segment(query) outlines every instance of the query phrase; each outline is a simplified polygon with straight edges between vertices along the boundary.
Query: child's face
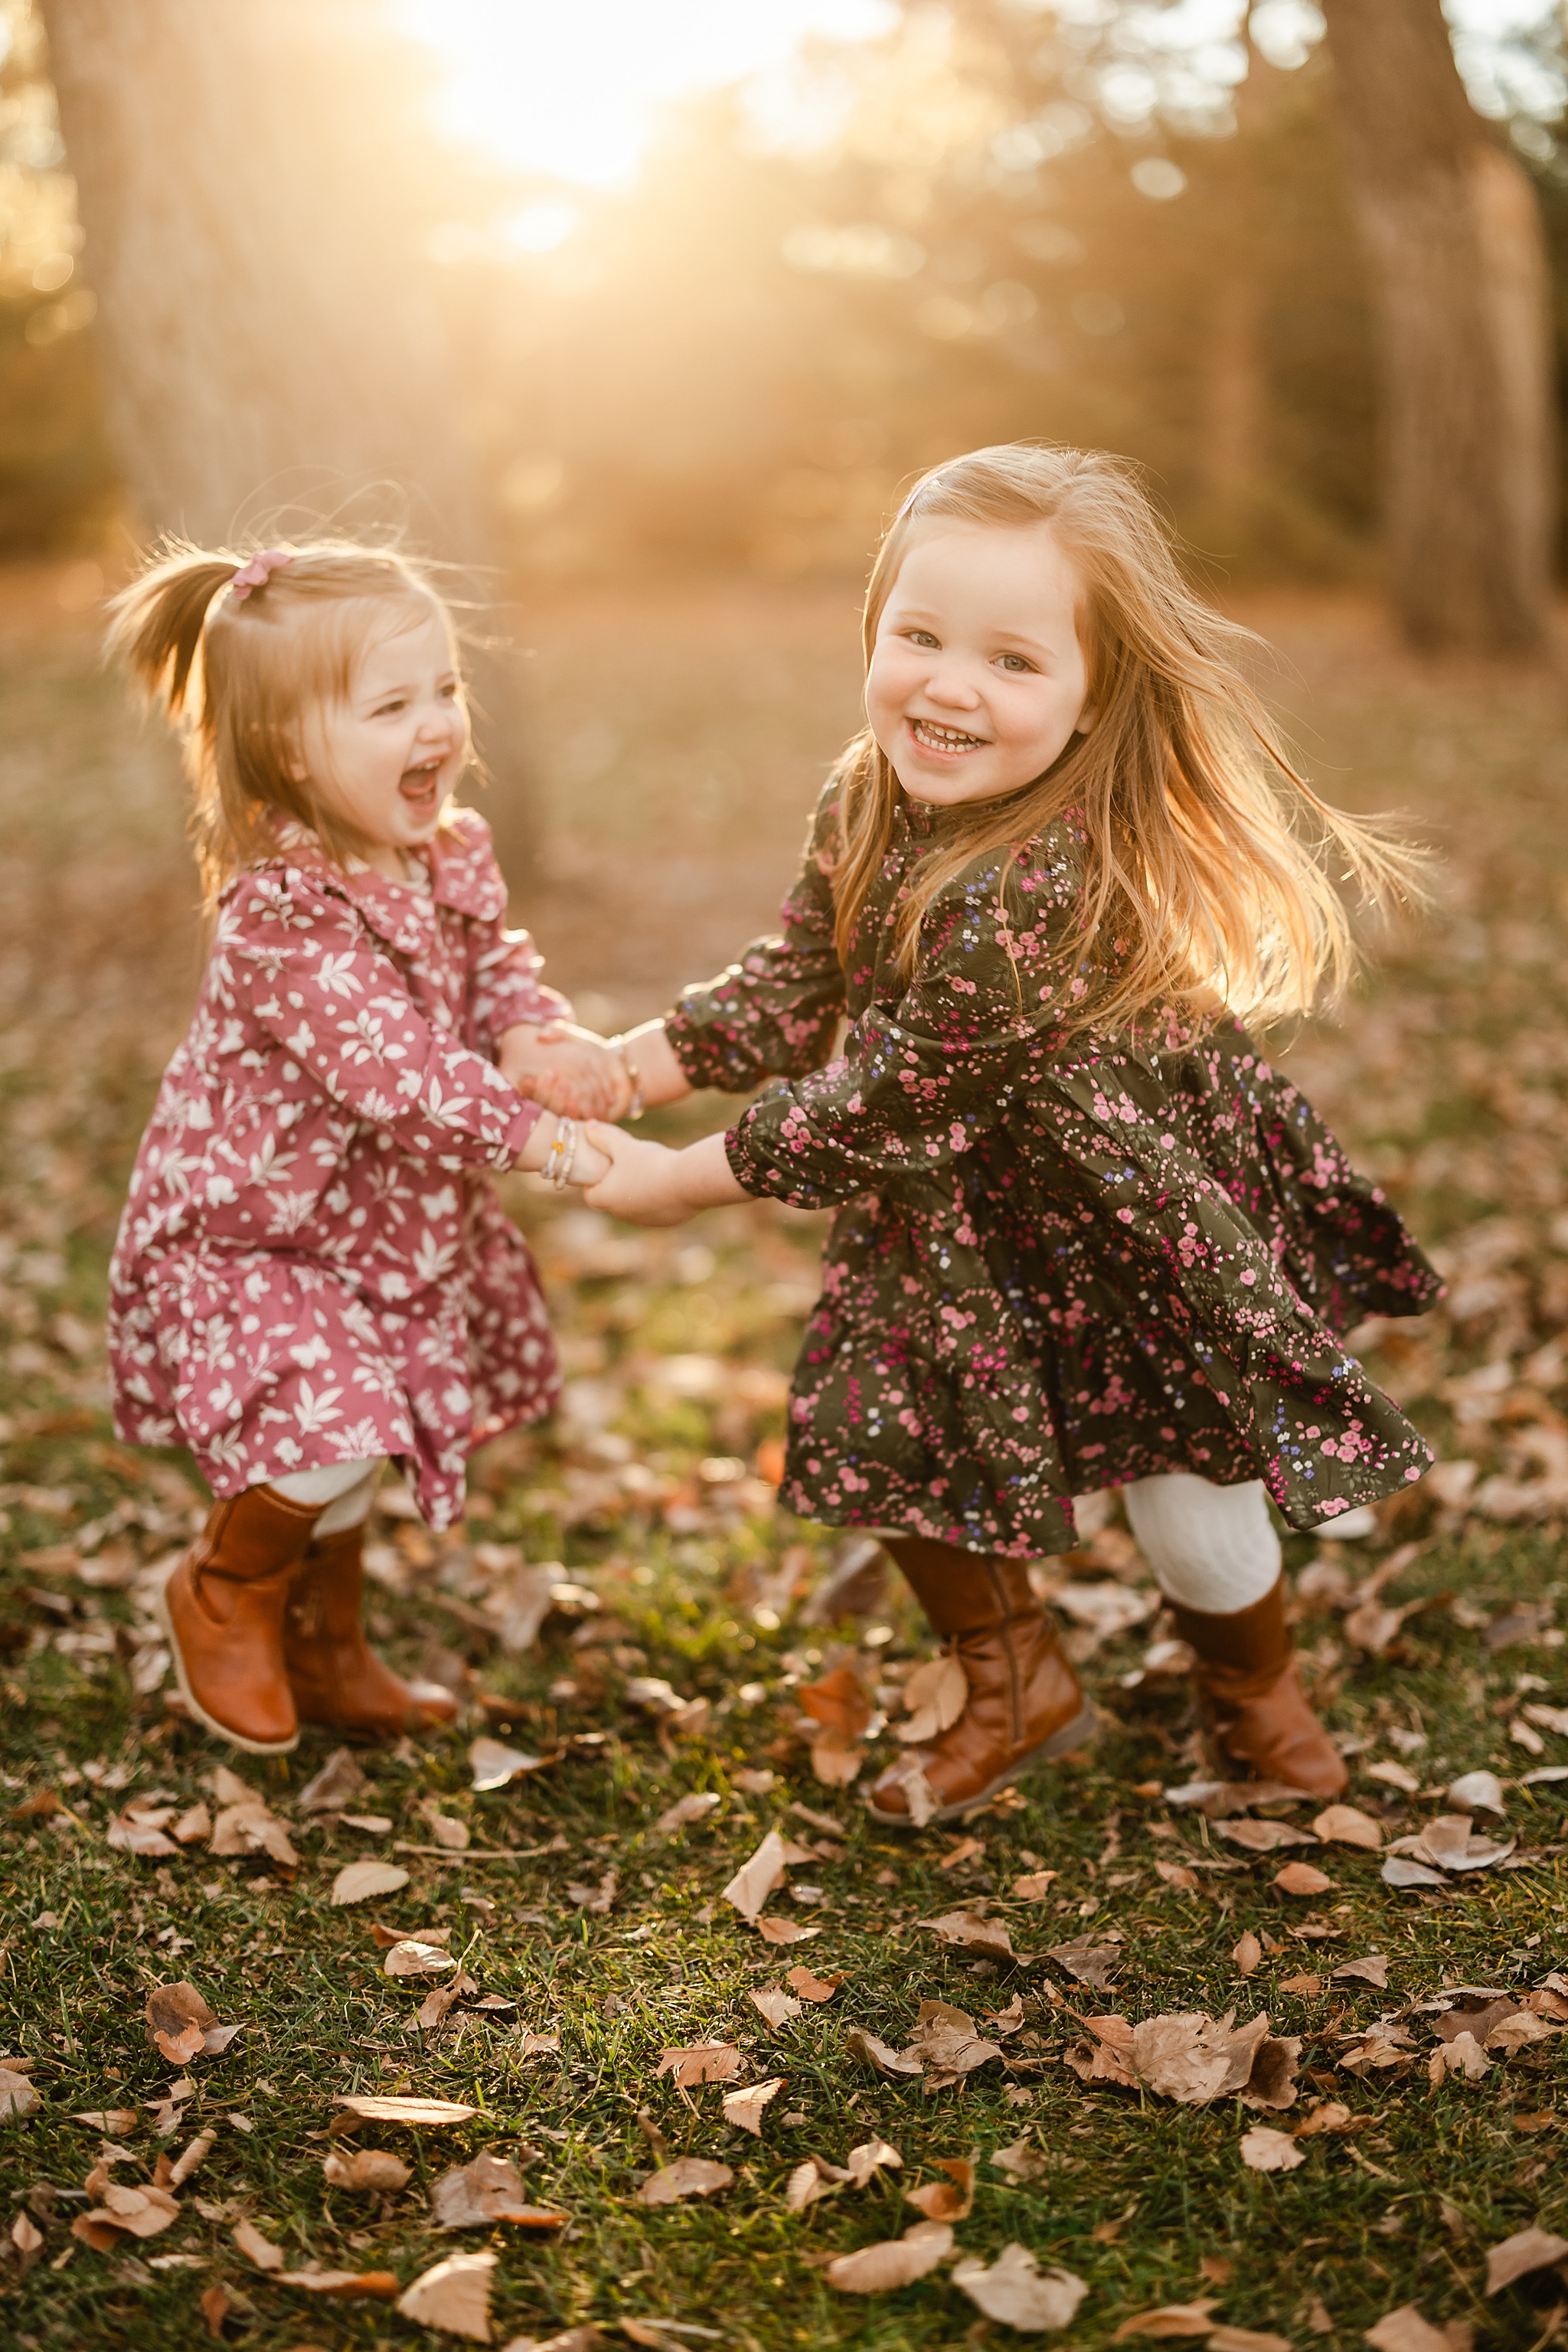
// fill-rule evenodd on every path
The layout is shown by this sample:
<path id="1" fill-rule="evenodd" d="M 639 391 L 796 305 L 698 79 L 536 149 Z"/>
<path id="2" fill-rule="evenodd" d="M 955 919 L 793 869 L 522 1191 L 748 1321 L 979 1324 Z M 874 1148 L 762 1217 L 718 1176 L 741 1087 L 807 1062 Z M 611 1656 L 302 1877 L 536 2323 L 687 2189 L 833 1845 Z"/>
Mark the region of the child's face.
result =
<path id="1" fill-rule="evenodd" d="M 398 852 L 431 840 L 462 766 L 468 744 L 468 719 L 445 618 L 433 607 L 424 618 L 416 614 L 395 633 L 373 641 L 356 667 L 346 699 L 319 712 L 303 747 L 318 791 L 370 844 L 367 862 L 399 876 Z"/>
<path id="2" fill-rule="evenodd" d="M 1078 573 L 1045 524 L 1011 528 L 937 520 L 916 529 L 879 622 L 865 690 L 870 728 L 909 796 L 942 806 L 1000 797 L 1033 781 L 1050 766 L 1075 734 L 1091 727 L 1086 663 L 1075 624 L 1081 591 Z"/>

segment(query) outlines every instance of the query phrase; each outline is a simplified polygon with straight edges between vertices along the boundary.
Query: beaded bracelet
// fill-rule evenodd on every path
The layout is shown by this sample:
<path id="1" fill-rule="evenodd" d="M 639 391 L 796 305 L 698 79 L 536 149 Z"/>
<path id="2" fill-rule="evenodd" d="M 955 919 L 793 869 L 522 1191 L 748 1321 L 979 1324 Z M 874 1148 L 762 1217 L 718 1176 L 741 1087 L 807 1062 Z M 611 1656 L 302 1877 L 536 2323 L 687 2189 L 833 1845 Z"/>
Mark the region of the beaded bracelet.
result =
<path id="1" fill-rule="evenodd" d="M 563 1191 L 571 1181 L 576 1160 L 579 1132 L 576 1122 L 567 1118 L 558 1118 L 555 1134 L 549 1148 L 542 1172 L 557 1192 Z"/>
<path id="2" fill-rule="evenodd" d="M 641 1119 L 645 1108 L 641 1087 L 640 1073 L 631 1055 L 627 1042 L 624 1034 L 618 1034 L 608 1041 L 612 1050 L 618 1055 L 632 1088 L 630 1102 L 624 1117 L 632 1121 Z"/>

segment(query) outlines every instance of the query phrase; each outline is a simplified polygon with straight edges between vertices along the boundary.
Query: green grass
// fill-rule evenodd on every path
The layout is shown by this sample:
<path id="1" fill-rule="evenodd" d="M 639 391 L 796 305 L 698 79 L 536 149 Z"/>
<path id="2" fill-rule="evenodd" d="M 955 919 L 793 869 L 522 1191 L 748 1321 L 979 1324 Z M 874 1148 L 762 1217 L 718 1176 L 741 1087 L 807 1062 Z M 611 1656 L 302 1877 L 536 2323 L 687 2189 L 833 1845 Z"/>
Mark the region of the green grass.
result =
<path id="1" fill-rule="evenodd" d="M 190 1804 L 221 1752 L 132 1685 L 122 1654 L 61 1650 L 55 1636 L 130 1626 L 128 1597 L 26 1559 L 131 1505 L 121 1539 L 148 1560 L 168 1553 L 199 1496 L 179 1470 L 111 1444 L 94 1329 L 118 1191 L 189 965 L 187 935 L 146 915 L 182 907 L 177 823 L 69 646 L 13 646 L 0 670 L 12 764 L 0 772 L 21 860 L 6 1111 L 0 1642 L 5 2053 L 32 2059 L 40 2111 L 0 2124 L 7 2196 L 41 2216 L 37 2261 L 0 2271 L 0 2339 L 103 2352 L 208 2343 L 198 2297 L 217 2283 L 234 2297 L 224 2340 L 263 2348 L 417 2343 L 423 2333 L 380 2304 L 324 2305 L 253 2271 L 229 2236 L 244 2212 L 299 2263 L 393 2271 L 402 2284 L 455 2248 L 496 2247 L 495 2342 L 624 2317 L 710 2327 L 740 2347 L 926 2347 L 977 2340 L 977 2311 L 939 2272 L 896 2295 L 839 2296 L 805 2257 L 898 2234 L 937 2159 L 980 2151 L 979 2190 L 958 2245 L 989 2256 L 1015 2239 L 1089 2283 L 1068 2346 L 1100 2347 L 1131 2313 L 1210 2294 L 1219 2320 L 1349 2351 L 1383 2313 L 1415 2300 L 1431 2321 L 1468 2320 L 1483 2352 L 1546 2342 L 1562 2288 L 1550 2273 L 1488 2300 L 1484 2249 L 1535 2220 L 1565 2234 L 1562 2043 L 1515 2055 L 1476 2084 L 1426 2084 L 1427 2020 L 1410 2074 L 1363 2083 L 1342 2072 L 1342 2034 L 1454 1982 L 1537 1985 L 1568 1949 L 1568 1874 L 1561 1854 L 1428 1895 L 1384 1888 L 1375 1857 L 1339 1846 L 1319 1856 L 1336 1885 L 1310 1904 L 1272 1887 L 1279 1856 L 1249 1859 L 1144 1789 L 1192 1777 L 1194 1726 L 1184 1691 L 1128 1692 L 1141 1637 L 1109 1643 L 1085 1668 L 1104 1717 L 1100 1746 L 968 1825 L 984 1851 L 947 1872 L 959 1833 L 902 1841 L 867 1825 L 853 1793 L 819 1788 L 794 1733 L 795 1689 L 847 1648 L 758 1594 L 793 1545 L 799 1584 L 826 1567 L 835 1538 L 759 1510 L 728 1517 L 703 1461 L 753 1458 L 782 1423 L 766 1380 L 679 1398 L 647 1376 L 671 1354 L 786 1370 L 819 1239 L 816 1222 L 756 1207 L 632 1244 L 612 1274 L 598 1235 L 519 1190 L 514 1201 L 540 1248 L 580 1410 L 571 1425 L 492 1446 L 477 1465 L 475 1516 L 450 1543 L 385 1518 L 374 1534 L 405 1560 L 405 1589 L 374 1588 L 379 1636 L 398 1663 L 465 1667 L 535 1751 L 563 1731 L 604 1735 L 525 1784 L 475 1796 L 465 1757 L 480 1716 L 419 1751 L 366 1753 L 359 1810 L 393 1817 L 392 1839 L 426 1843 L 425 1801 L 468 1821 L 476 1845 L 565 1846 L 517 1865 L 407 1859 L 409 1887 L 357 1910 L 328 1906 L 333 1871 L 391 1843 L 310 1826 L 292 1803 L 330 1744 L 309 1736 L 288 1759 L 227 1759 L 290 1822 L 299 1874 L 189 1849 L 162 1866 L 106 1845 L 112 1812 L 154 1789 Z M 1551 941 L 1564 872 L 1552 697 L 1506 679 L 1436 680 L 1361 654 L 1352 625 L 1317 609 L 1295 616 L 1299 704 L 1364 799 L 1416 796 L 1461 844 L 1454 906 L 1349 1011 L 1293 1049 L 1317 1096 L 1433 1236 L 1474 1255 L 1477 1225 L 1510 1219 L 1493 1295 L 1377 1358 L 1440 1444 L 1492 1475 L 1555 1433 L 1568 1392 L 1540 1352 L 1557 1328 L 1558 1132 L 1568 1126 L 1568 977 Z M 1537 1640 L 1489 1652 L 1475 1621 L 1549 1594 L 1563 1623 L 1561 1528 L 1451 1519 L 1404 1504 L 1357 1557 L 1363 1570 L 1406 1538 L 1425 1545 L 1386 1597 L 1459 1596 L 1412 1617 L 1389 1657 L 1355 1652 L 1331 1613 L 1300 1629 L 1335 1733 L 1359 1742 L 1352 1797 L 1396 1835 L 1443 1809 L 1364 1777 L 1397 1728 L 1428 1735 L 1409 1760 L 1433 1790 L 1463 1770 L 1568 1760 L 1568 1742 L 1526 1756 L 1508 1737 L 1521 1697 L 1568 1705 L 1564 1646 Z M 1318 2137 L 1295 2172 L 1259 2177 L 1237 2154 L 1249 2115 L 1084 2088 L 1060 2060 L 1072 2031 L 1047 1988 L 1082 2010 L 1268 2011 L 1327 2095 L 1369 2121 L 1353 2137 Z M 96 2253 L 68 2235 L 80 2189 L 100 2141 L 73 2113 L 154 2100 L 174 2077 L 141 2021 L 147 1988 L 183 1976 L 243 2032 L 222 2057 L 198 2060 L 175 2150 L 207 2124 L 217 2136 L 172 2230 L 124 2252 Z M 924 1997 L 985 2012 L 1023 1990 L 1039 2072 L 986 2069 L 935 2096 L 868 2073 L 845 2053 L 854 2022 L 901 2046 Z M 452 1605 L 481 1598 L 485 1542 L 563 1562 L 619 1628 L 591 1668 L 563 1618 L 527 1660 L 495 1650 Z M 844 1854 L 800 1872 L 826 1891 L 814 1942 L 770 1952 L 719 1893 L 773 1822 L 811 1839 L 791 1800 L 838 1818 Z M 473 2103 L 475 2121 L 447 2131 L 362 2130 L 415 2165 L 410 2187 L 388 2201 L 326 2190 L 321 2170 L 333 2095 L 402 2087 Z M 430 2231 L 426 2190 L 440 2169 L 485 2147 L 526 2149 L 529 2194 L 572 2215 L 560 2240 Z M 516 2016 L 427 2037 L 409 2029 L 421 1993 L 384 1976 L 369 1921 L 447 1927 L 482 1990 L 515 2001 Z M 1025 1951 L 1110 1929 L 1125 1940 L 1110 1996 L 1075 1991 L 1055 1963 L 994 1972 L 944 1953 L 919 1921 L 984 1896 Z M 700 609 L 658 752 L 671 792 L 686 752 L 742 788 L 749 740 L 704 684 Z M 758 2140 L 723 2126 L 717 2085 L 681 2097 L 655 2074 L 664 2046 L 735 2039 L 752 2074 L 788 2074 Z M 641 2109 L 678 2152 L 721 2157 L 739 2178 L 714 2203 L 651 2212 L 632 2200 L 651 2163 Z M 784 2183 L 807 2153 L 837 2160 L 876 2129 L 902 2150 L 903 2169 L 792 2217 Z M 837 1999 L 771 2035 L 746 1996 L 799 1959 L 849 1975 Z M 708 1734 L 665 1749 L 621 1692 L 640 1673 L 714 1702 Z M 1511 1366 L 1499 1416 L 1456 1429 L 1447 1381 L 1489 1360 Z M 1531 1849 L 1564 1837 L 1564 1783 L 1510 1791 L 1509 1824 Z M 1278 1986 L 1373 1949 L 1388 1955 L 1390 1990 L 1331 1985 L 1309 2000 Z M 919 1621 L 890 1605 L 865 1672 L 921 1654 Z M 658 1815 L 691 1789 L 722 1796 L 710 1822 L 661 1841 Z M 607 1916 L 578 1910 L 564 1889 L 615 1866 L 621 1891 Z M 1044 1905 L 1009 1899 L 1026 1854 L 1061 1874 Z M 681 971 L 676 919 L 642 977 L 650 998 Z M 1021 2187 L 987 2158 L 1023 2137 L 1047 2164 Z M 12 1809 L 49 1788 L 79 1822 L 16 1820 Z M 142 2178 L 159 2144 L 145 2109 L 121 2179 Z M 574 688 L 562 669 L 546 737 L 572 740 Z M 1201 1895 L 1169 1887 L 1155 1863 L 1198 1863 Z M 553 967 L 592 984 L 591 930 Z M 520 2055 L 521 2028 L 559 2032 L 560 2054 Z M 1248 1928 L 1267 1951 L 1246 1980 L 1230 1956 Z M 803 677 L 810 614 L 784 605 Z M 1455 752 L 1447 782 L 1422 764 L 1427 740 Z M 731 1777 L 763 1766 L 781 1777 L 759 1798 Z M 710 882 L 731 851 L 732 812 L 713 839 Z M 610 1489 L 628 1464 L 647 1469 L 641 1495 Z M 130 930 L 114 877 L 134 877 Z"/>

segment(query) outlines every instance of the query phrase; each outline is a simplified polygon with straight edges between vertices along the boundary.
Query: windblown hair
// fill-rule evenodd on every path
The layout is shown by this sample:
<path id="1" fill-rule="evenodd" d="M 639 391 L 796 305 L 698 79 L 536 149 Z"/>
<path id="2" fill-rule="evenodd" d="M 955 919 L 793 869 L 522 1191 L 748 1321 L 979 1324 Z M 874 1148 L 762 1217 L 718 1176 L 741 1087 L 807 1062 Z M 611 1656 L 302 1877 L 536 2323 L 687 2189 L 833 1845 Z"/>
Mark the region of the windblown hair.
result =
<path id="1" fill-rule="evenodd" d="M 358 665 L 373 644 L 438 612 L 456 640 L 447 609 L 421 566 L 399 551 L 326 539 L 282 547 L 289 560 L 241 595 L 231 585 L 258 551 L 207 551 L 180 541 L 165 541 L 110 605 L 110 648 L 183 739 L 185 768 L 195 793 L 191 829 L 209 910 L 234 873 L 272 846 L 271 820 L 279 814 L 311 827 L 329 856 L 342 866 L 367 845 L 312 776 L 300 777 L 312 710 L 347 699 Z"/>
<path id="2" fill-rule="evenodd" d="M 1222 1007 L 1260 1024 L 1301 1012 L 1343 987 L 1356 963 L 1350 919 L 1325 866 L 1334 854 L 1369 899 L 1419 899 L 1423 853 L 1400 843 L 1383 821 L 1355 818 L 1325 803 L 1301 777 L 1239 663 L 1254 635 L 1211 610 L 1183 579 L 1168 535 L 1131 468 L 1106 454 L 1023 442 L 984 448 L 932 468 L 915 488 L 882 541 L 869 581 L 862 623 L 867 663 L 910 541 L 938 520 L 1014 529 L 1046 523 L 1082 583 L 1078 625 L 1095 720 L 1038 780 L 1001 801 L 969 803 L 915 871 L 897 919 L 899 968 L 912 975 L 921 923 L 934 898 L 975 857 L 1005 851 L 1005 869 L 1020 846 L 1067 809 L 1082 812 L 1089 841 L 1081 945 L 1064 973 L 1060 1006 L 1064 1031 L 1121 1031 L 1156 1006 L 1208 1017 Z M 847 964 L 858 920 L 889 845 L 900 788 L 891 764 L 868 730 L 849 744 L 841 762 L 833 881 L 838 954 Z"/>

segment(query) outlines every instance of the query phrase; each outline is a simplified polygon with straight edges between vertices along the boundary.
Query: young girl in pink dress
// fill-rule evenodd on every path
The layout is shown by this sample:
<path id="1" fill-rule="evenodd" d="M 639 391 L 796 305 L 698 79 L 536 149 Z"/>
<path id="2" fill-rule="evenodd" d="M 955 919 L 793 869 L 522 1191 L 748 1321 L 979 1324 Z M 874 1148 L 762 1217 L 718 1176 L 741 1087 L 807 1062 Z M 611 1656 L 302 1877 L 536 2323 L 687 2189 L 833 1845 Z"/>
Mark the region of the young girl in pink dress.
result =
<path id="1" fill-rule="evenodd" d="M 520 1167 L 584 1177 L 605 1164 L 576 1136 L 568 1114 L 620 1117 L 632 1092 L 623 1057 L 571 1021 L 526 933 L 504 929 L 505 889 L 483 819 L 451 798 L 468 761 L 468 733 L 452 622 L 426 577 L 396 552 L 329 541 L 241 557 L 182 549 L 154 561 L 117 601 L 111 643 L 184 738 L 214 939 L 192 1024 L 165 1076 L 136 1164 L 110 1270 L 110 1342 L 117 1432 L 130 1442 L 188 1446 L 216 1497 L 203 1533 L 167 1584 L 164 1616 L 183 1695 L 207 1727 L 255 1754 L 291 1748 L 301 1719 L 374 1738 L 450 1717 L 447 1693 L 405 1683 L 368 1650 L 360 1624 L 363 1528 L 384 1461 L 397 1459 L 437 1528 L 460 1515 L 467 1457 L 476 1444 L 549 1411 L 559 1385 L 554 1352 L 530 1253 L 495 1201 L 489 1171 Z"/>

